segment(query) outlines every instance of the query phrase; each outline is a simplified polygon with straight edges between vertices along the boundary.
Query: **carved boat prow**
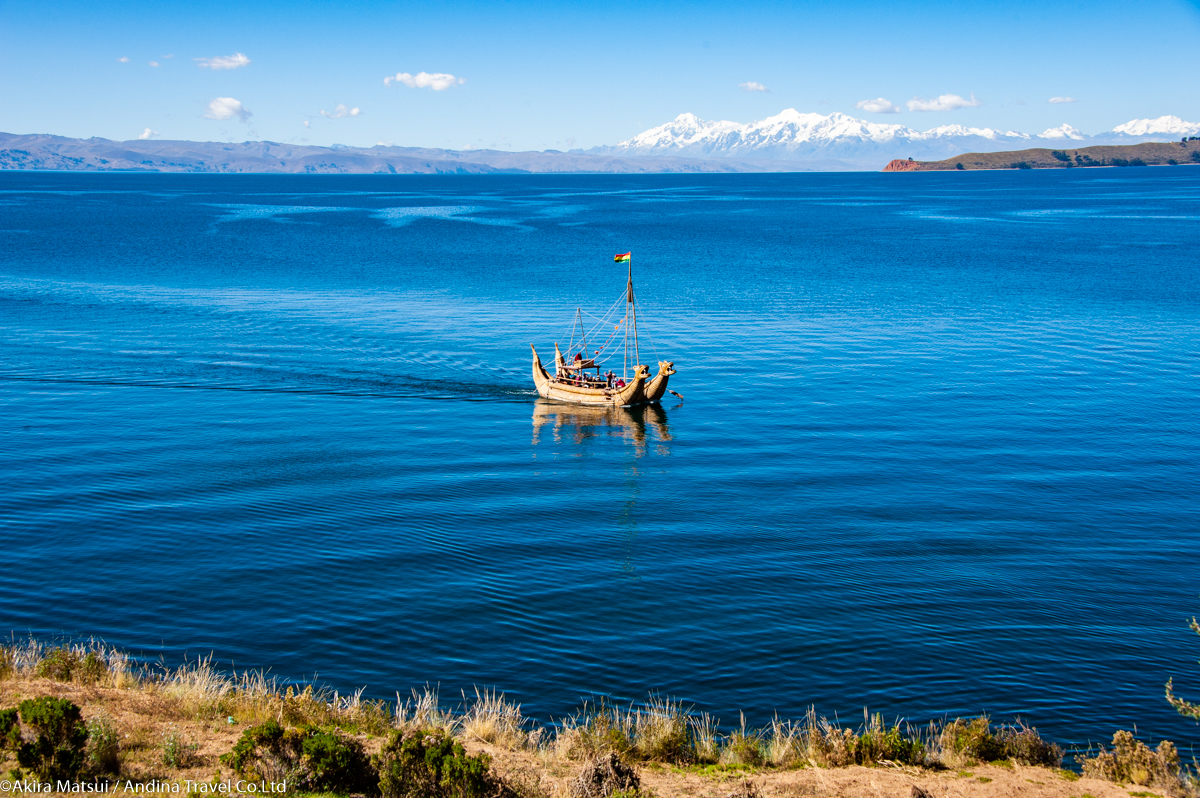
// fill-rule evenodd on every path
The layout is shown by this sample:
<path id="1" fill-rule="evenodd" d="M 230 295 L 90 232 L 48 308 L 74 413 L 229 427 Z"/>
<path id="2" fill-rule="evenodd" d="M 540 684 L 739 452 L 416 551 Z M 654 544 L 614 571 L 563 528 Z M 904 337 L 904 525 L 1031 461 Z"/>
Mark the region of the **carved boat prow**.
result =
<path id="1" fill-rule="evenodd" d="M 644 390 L 645 394 L 645 401 L 650 402 L 658 402 L 666 394 L 669 378 L 676 373 L 673 367 L 673 361 L 658 361 L 659 372 L 646 385 Z"/>

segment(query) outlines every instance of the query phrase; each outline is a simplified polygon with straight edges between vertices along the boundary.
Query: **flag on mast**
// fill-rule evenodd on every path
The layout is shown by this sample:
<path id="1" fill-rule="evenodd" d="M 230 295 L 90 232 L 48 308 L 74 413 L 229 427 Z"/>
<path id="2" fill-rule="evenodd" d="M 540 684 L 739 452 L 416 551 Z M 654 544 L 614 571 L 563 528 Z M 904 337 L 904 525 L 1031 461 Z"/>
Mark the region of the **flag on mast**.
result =
<path id="1" fill-rule="evenodd" d="M 627 253 L 615 255 L 614 261 L 618 263 L 629 262 L 631 258 L 631 252 L 627 252 Z"/>

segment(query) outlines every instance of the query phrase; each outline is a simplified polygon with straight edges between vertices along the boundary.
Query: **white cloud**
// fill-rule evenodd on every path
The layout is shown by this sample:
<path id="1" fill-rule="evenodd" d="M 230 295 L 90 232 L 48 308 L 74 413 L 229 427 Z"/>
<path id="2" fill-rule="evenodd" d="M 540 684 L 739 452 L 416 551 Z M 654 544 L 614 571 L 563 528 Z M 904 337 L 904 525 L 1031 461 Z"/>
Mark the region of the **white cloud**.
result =
<path id="1" fill-rule="evenodd" d="M 243 122 L 247 122 L 252 113 L 237 99 L 225 97 L 219 97 L 212 100 L 208 106 L 208 111 L 204 114 L 205 118 L 217 120 L 228 120 L 236 118 Z"/>
<path id="2" fill-rule="evenodd" d="M 209 68 L 215 70 L 223 70 L 240 68 L 248 65 L 252 62 L 247 56 L 240 52 L 230 56 L 220 56 L 209 58 L 194 58 L 200 68 Z"/>
<path id="3" fill-rule="evenodd" d="M 344 104 L 338 104 L 332 113 L 323 110 L 319 111 L 322 116 L 332 119 L 336 119 L 359 116 L 361 113 L 359 107 L 349 108 Z"/>
<path id="4" fill-rule="evenodd" d="M 125 56 L 120 57 L 116 60 L 121 63 L 127 63 L 130 61 L 129 57 Z"/>
<path id="5" fill-rule="evenodd" d="M 935 99 L 928 100 L 915 97 L 906 103 L 910 111 L 946 111 L 969 107 L 977 107 L 983 104 L 972 95 L 969 100 L 965 99 L 958 95 L 952 94 L 943 94 Z"/>
<path id="6" fill-rule="evenodd" d="M 901 109 L 890 101 L 885 98 L 880 97 L 872 100 L 863 100 L 856 103 L 856 108 L 872 113 L 889 114 L 901 113 Z"/>
<path id="7" fill-rule="evenodd" d="M 174 57 L 174 54 L 166 54 L 168 55 L 160 56 L 164 59 L 170 59 Z"/>
<path id="8" fill-rule="evenodd" d="M 1069 97 L 1052 97 L 1047 101 L 1052 104 L 1069 103 L 1074 103 L 1078 101 L 1073 98 Z"/>
<path id="9" fill-rule="evenodd" d="M 138 136 L 138 140 L 147 140 L 159 135 L 161 135 L 156 131 L 155 131 L 150 128 L 146 128 L 143 133 Z"/>
<path id="10" fill-rule="evenodd" d="M 151 67 L 158 67 L 160 64 L 156 61 L 150 61 L 148 62 Z"/>
<path id="11" fill-rule="evenodd" d="M 741 90 L 745 92 L 769 92 L 769 89 L 764 85 L 760 83 L 752 81 L 739 84 L 738 85 Z"/>
<path id="12" fill-rule="evenodd" d="M 310 127 L 310 121 L 306 120 L 302 121 L 302 123 L 305 128 L 306 126 L 306 129 Z"/>
<path id="13" fill-rule="evenodd" d="M 412 88 L 429 88 L 435 91 L 441 91 L 465 83 L 465 79 L 446 73 L 431 73 L 421 72 L 414 76 L 408 73 L 398 73 L 393 77 L 384 77 L 384 83 L 389 86 L 395 83 L 400 83 Z"/>

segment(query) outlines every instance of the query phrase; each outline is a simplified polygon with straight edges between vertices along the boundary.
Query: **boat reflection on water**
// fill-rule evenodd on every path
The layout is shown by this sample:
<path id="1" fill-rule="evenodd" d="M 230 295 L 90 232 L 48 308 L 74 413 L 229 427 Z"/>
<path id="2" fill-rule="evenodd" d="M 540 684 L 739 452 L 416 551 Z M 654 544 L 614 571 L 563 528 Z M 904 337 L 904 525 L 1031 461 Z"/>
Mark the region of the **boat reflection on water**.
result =
<path id="1" fill-rule="evenodd" d="M 569 405 L 539 400 L 535 403 L 533 413 L 533 445 L 540 442 L 544 430 L 548 430 L 554 443 L 560 443 L 566 438 L 580 445 L 589 438 L 604 437 L 623 437 L 632 441 L 639 455 L 644 453 L 648 441 L 660 443 L 659 452 L 665 453 L 660 444 L 669 444 L 672 438 L 665 410 L 659 404 L 650 404 L 633 407 L 610 407 Z"/>
<path id="2" fill-rule="evenodd" d="M 627 580 L 639 581 L 638 566 L 639 514 L 645 511 L 639 504 L 644 470 L 640 461 L 652 450 L 656 456 L 669 456 L 672 438 L 666 411 L 658 403 L 629 407 L 582 406 L 539 400 L 534 405 L 532 420 L 533 428 L 532 445 L 536 446 L 548 436 L 547 442 L 555 447 L 586 448 L 587 443 L 598 443 L 607 438 L 623 438 L 633 443 L 617 461 L 623 461 L 619 476 L 620 486 L 614 486 L 622 499 L 612 503 L 617 514 L 613 520 L 619 536 L 609 551 L 613 563 Z"/>

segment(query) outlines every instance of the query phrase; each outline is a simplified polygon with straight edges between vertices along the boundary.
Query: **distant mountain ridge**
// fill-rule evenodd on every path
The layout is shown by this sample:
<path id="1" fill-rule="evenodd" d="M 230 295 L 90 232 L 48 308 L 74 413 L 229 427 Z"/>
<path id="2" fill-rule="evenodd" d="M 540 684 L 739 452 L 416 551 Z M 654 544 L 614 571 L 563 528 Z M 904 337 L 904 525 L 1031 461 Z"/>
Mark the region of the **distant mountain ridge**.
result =
<path id="1" fill-rule="evenodd" d="M 286 144 L 267 141 L 233 143 L 156 140 L 114 141 L 100 138 L 78 139 L 41 134 L 23 135 L 0 133 L 0 170 L 143 171 L 244 173 L 378 174 L 599 173 L 671 173 L 793 171 L 804 168 L 795 163 L 742 162 L 736 159 L 704 160 L 676 157 L 622 158 L 618 156 L 577 152 L 507 152 L 491 150 L 462 151 L 384 146 L 357 148 L 336 145 L 329 147 Z"/>
<path id="2" fill-rule="evenodd" d="M 1186 122 L 1174 116 L 1133 120 L 1100 135 L 1088 136 L 1066 124 L 1034 136 L 1023 132 L 949 125 L 919 131 L 903 125 L 868 122 L 842 113 L 817 114 L 788 109 L 772 117 L 745 124 L 727 121 L 704 121 L 689 112 L 613 146 L 593 148 L 587 152 L 623 157 L 638 156 L 662 157 L 671 155 L 711 159 L 723 158 L 768 159 L 781 161 L 836 160 L 861 167 L 900 157 L 938 159 L 968 152 L 1008 151 L 1036 140 L 1066 140 L 1099 144 L 1125 144 L 1168 140 L 1200 133 L 1200 124 Z"/>
<path id="3" fill-rule="evenodd" d="M 617 144 L 567 152 L 508 152 L 492 150 L 455 150 L 385 146 L 358 148 L 339 145 L 325 147 L 265 141 L 234 143 L 152 140 L 114 141 L 100 138 L 76 139 L 50 135 L 0 134 L 0 170 L 149 171 L 250 173 L 416 174 L 421 173 L 664 173 L 877 170 L 894 159 L 941 160 L 962 154 L 1013 151 L 1038 143 L 1078 146 L 1163 142 L 1200 134 L 1200 125 L 1172 116 L 1133 120 L 1091 137 L 1066 124 L 1036 134 L 946 124 L 922 132 L 902 125 L 870 122 L 839 113 L 823 114 L 787 110 L 757 122 L 706 121 L 688 113 Z"/>

